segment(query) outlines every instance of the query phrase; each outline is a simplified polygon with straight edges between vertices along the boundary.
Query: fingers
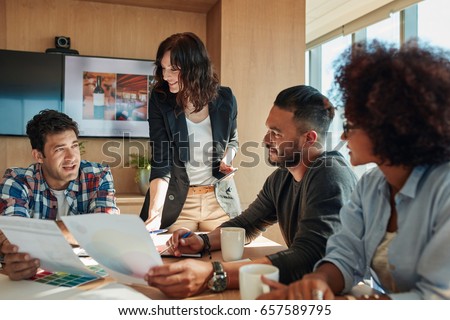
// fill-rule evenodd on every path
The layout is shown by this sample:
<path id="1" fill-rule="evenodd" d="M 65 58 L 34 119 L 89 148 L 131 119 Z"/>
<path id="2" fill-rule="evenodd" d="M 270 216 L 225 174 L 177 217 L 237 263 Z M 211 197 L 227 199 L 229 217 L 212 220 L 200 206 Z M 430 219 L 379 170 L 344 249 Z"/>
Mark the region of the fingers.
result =
<path id="1" fill-rule="evenodd" d="M 20 280 L 29 278 L 35 275 L 40 265 L 39 259 L 33 259 L 26 253 L 12 253 L 5 255 L 4 260 L 4 264 L 3 268 L 4 270 L 11 280 Z M 12 246 L 16 248 L 16 246 Z"/>
<path id="2" fill-rule="evenodd" d="M 194 233 L 187 229 L 179 229 L 173 233 L 172 237 L 166 242 L 167 246 L 171 246 L 171 251 L 173 255 L 177 256 L 181 256 L 182 253 L 195 253 L 200 252 L 203 248 L 203 240 L 199 236 Z M 191 235 L 187 235 L 190 231 Z M 182 237 L 185 236 L 188 236 L 185 238 Z"/>
<path id="3" fill-rule="evenodd" d="M 174 232 L 173 233 L 171 238 L 167 241 L 167 245 L 172 246 L 176 249 L 178 247 L 180 240 L 181 238 L 182 240 L 183 235 L 190 232 L 190 230 L 186 228 L 182 228 L 180 229 L 179 229 Z"/>
<path id="4" fill-rule="evenodd" d="M 276 281 L 274 281 L 263 276 L 261 276 L 261 281 L 265 284 L 267 284 L 270 288 L 272 290 L 286 289 L 287 287 L 287 286 L 283 284 Z"/>
<path id="5" fill-rule="evenodd" d="M 186 237 L 188 233 L 192 233 L 189 229 L 185 228 L 183 228 L 176 230 L 172 235 L 172 236 L 166 243 L 167 246 L 170 247 L 168 251 L 169 252 L 175 256 L 181 256 L 182 252 L 179 250 L 179 246 L 186 246 L 185 242 L 183 238 L 185 235 Z M 191 236 L 190 234 L 189 237 L 194 236 L 193 232 Z"/>
<path id="6" fill-rule="evenodd" d="M 229 165 L 222 161 L 220 163 L 219 171 L 225 174 L 232 172 L 234 169 L 232 165 Z"/>
<path id="7" fill-rule="evenodd" d="M 168 296 L 180 298 L 181 297 L 186 297 L 202 291 L 206 288 L 205 284 L 205 280 L 210 273 L 212 273 L 212 265 L 206 262 L 196 261 L 192 259 L 187 259 L 182 261 L 169 264 L 152 268 L 144 277 L 148 284 L 159 289 Z"/>
<path id="8" fill-rule="evenodd" d="M 321 280 L 300 280 L 289 285 L 287 292 L 287 299 L 292 300 L 313 300 L 334 299 L 334 295 L 327 283 Z"/>
<path id="9" fill-rule="evenodd" d="M 287 287 L 286 287 L 274 290 L 271 291 L 271 292 L 263 294 L 258 297 L 257 296 L 257 300 L 286 300 L 287 298 Z"/>

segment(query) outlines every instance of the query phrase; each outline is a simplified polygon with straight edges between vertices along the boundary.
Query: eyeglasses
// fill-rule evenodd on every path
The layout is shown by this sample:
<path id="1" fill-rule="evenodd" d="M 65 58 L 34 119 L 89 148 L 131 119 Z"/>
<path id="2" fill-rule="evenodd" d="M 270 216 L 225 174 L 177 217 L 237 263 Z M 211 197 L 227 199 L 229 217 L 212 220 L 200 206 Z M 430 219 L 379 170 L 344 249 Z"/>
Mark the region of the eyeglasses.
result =
<path id="1" fill-rule="evenodd" d="M 347 119 L 344 119 L 343 122 L 343 134 L 344 138 L 347 138 L 350 131 L 358 127 L 348 122 Z"/>

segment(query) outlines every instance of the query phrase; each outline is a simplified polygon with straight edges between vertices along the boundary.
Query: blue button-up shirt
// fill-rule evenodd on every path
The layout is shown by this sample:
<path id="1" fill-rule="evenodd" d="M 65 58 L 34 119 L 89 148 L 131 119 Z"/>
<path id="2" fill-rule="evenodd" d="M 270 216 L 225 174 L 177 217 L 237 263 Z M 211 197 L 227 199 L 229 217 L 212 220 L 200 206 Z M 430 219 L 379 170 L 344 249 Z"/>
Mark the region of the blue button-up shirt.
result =
<path id="1" fill-rule="evenodd" d="M 386 293 L 393 299 L 450 299 L 450 162 L 439 165 L 415 167 L 405 184 L 395 197 L 398 227 L 397 235 L 392 241 L 388 250 L 389 269 L 397 286 L 398 293 Z M 391 212 L 389 197 L 389 186 L 382 172 L 376 167 L 360 179 L 349 203 L 342 208 L 340 213 L 342 224 L 342 230 L 328 239 L 326 257 L 317 264 L 326 261 L 332 262 L 339 268 L 345 278 L 345 287 L 344 292 L 348 292 L 355 284 L 374 273 L 370 268 L 375 251 L 385 235 Z"/>
<path id="2" fill-rule="evenodd" d="M 44 178 L 41 165 L 37 163 L 25 168 L 13 168 L 7 169 L 5 174 L 0 182 L 0 215 L 12 215 L 35 218 L 56 220 L 58 209 L 57 200 L 51 191 Z M 93 162 L 89 162 L 82 160 L 80 166 L 78 178 L 70 182 L 64 193 L 69 205 L 69 210 L 68 215 L 74 215 L 88 213 L 105 213 L 118 214 L 119 210 L 116 205 L 113 178 L 109 167 Z"/>

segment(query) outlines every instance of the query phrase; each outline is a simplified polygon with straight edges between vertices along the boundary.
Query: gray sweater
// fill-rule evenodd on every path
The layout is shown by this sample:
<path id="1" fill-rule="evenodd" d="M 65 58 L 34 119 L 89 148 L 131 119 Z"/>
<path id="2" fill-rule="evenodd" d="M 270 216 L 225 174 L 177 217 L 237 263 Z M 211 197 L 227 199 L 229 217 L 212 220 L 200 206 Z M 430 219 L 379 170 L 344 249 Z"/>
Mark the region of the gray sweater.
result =
<path id="1" fill-rule="evenodd" d="M 269 226 L 278 222 L 288 249 L 268 256 L 272 263 L 280 269 L 280 282 L 287 284 L 299 279 L 305 274 L 313 271 L 314 264 L 324 256 L 328 237 L 340 228 L 339 211 L 343 204 L 348 201 L 350 195 L 356 184 L 357 178 L 345 160 L 338 151 L 325 152 L 313 162 L 300 182 L 295 181 L 293 177 L 287 169 L 279 168 L 269 176 L 254 202 L 240 215 L 220 226 L 236 226 L 245 228 L 247 240 L 251 241 L 262 233 Z"/>

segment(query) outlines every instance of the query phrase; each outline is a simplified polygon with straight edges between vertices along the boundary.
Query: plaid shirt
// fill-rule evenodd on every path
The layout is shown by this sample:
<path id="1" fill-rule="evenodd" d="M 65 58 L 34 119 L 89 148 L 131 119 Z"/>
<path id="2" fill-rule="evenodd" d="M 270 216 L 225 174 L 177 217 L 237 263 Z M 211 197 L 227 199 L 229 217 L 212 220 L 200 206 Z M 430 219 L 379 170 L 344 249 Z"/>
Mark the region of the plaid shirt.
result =
<path id="1" fill-rule="evenodd" d="M 12 215 L 33 218 L 38 216 L 41 219 L 46 219 L 55 220 L 58 212 L 56 197 L 52 193 L 43 176 L 41 164 L 37 163 L 31 165 L 27 168 L 8 168 L 0 182 L 0 215 Z M 65 195 L 69 206 L 69 210 L 68 215 L 74 215 L 90 213 L 102 213 L 119 214 L 120 211 L 116 205 L 115 192 L 113 178 L 109 167 L 105 167 L 98 163 L 90 162 L 82 160 L 80 166 L 78 178 L 71 181 L 65 191 Z"/>

